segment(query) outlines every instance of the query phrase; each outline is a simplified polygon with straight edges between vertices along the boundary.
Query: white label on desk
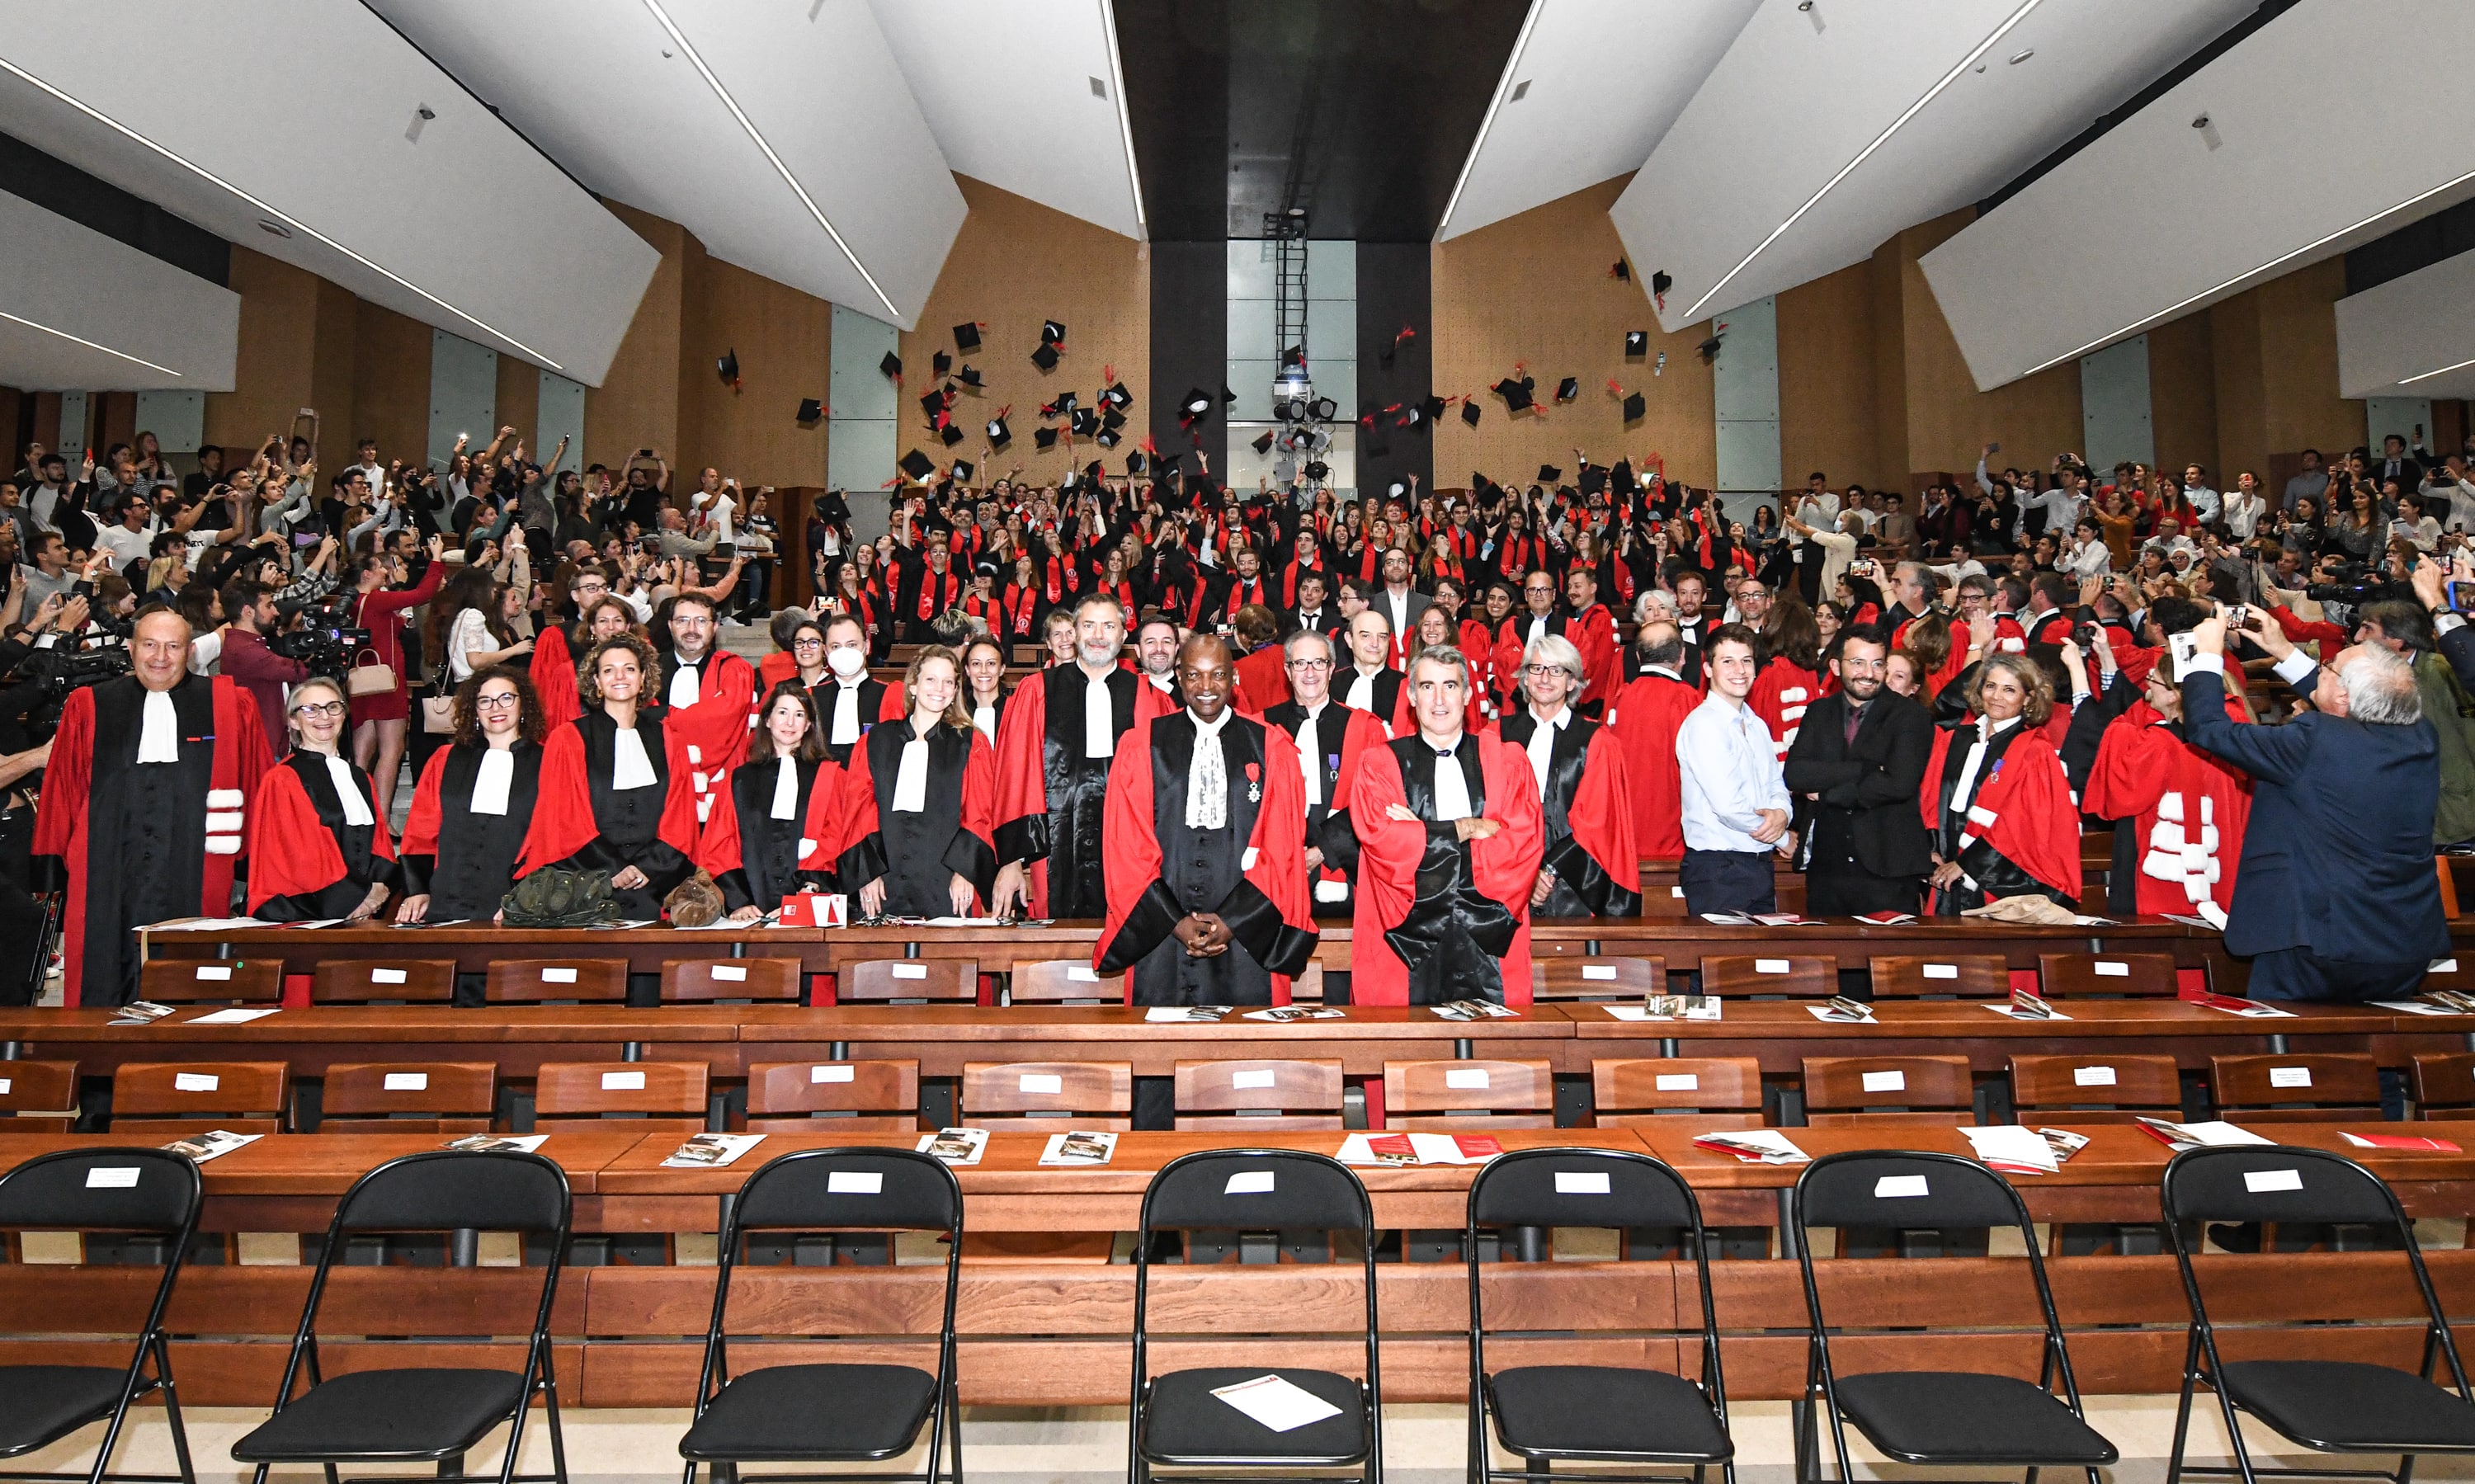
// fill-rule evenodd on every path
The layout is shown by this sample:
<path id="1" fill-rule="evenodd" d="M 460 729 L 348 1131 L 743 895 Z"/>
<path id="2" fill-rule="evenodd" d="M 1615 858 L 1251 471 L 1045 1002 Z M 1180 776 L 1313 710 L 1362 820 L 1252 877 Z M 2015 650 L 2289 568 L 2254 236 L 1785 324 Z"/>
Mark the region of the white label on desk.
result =
<path id="1" fill-rule="evenodd" d="M 1095 969 L 1083 965 L 1069 965 L 1066 970 L 1066 980 L 1071 983 L 1085 983 L 1095 984 L 1099 982 L 1099 976 Z"/>
<path id="2" fill-rule="evenodd" d="M 174 1074 L 174 1090 L 187 1092 L 208 1092 L 219 1090 L 219 1076 L 215 1074 L 201 1074 L 182 1072 Z"/>
<path id="3" fill-rule="evenodd" d="M 1924 1197 L 1929 1194 L 1927 1177 L 1920 1175 L 1879 1177 L 1873 1194 L 1877 1199 L 1909 1198 Z"/>
<path id="4" fill-rule="evenodd" d="M 1659 1091 L 1698 1091 L 1698 1074 L 1683 1073 L 1679 1074 L 1656 1074 L 1654 1078 L 1654 1088 Z"/>
<path id="5" fill-rule="evenodd" d="M 114 1188 L 121 1189 L 134 1188 L 137 1182 L 139 1172 L 138 1167 L 97 1167 L 89 1169 L 85 1188 Z"/>
<path id="6" fill-rule="evenodd" d="M 1926 962 L 1920 965 L 1922 977 L 1930 980 L 1955 980 L 1959 977 L 1957 964 Z"/>
<path id="7" fill-rule="evenodd" d="M 6 1095 L 11 1091 L 12 1084 L 12 1080 L 6 1078 L 0 1078 L 0 1095 Z"/>
<path id="8" fill-rule="evenodd" d="M 2072 1068 L 2074 1084 L 2081 1086 L 2113 1086 L 2118 1084 L 2118 1076 L 2115 1068 L 2109 1065 L 2091 1065 Z"/>
<path id="9" fill-rule="evenodd" d="M 1899 1091 L 1905 1090 L 1904 1073 L 1900 1070 L 1865 1072 L 1861 1074 L 1862 1089 L 1867 1092 Z"/>
<path id="10" fill-rule="evenodd" d="M 2299 1191 L 2303 1188 L 2298 1169 L 2248 1170 L 2244 1175 L 2244 1181 L 2247 1192 L 2254 1193 Z"/>
<path id="11" fill-rule="evenodd" d="M 2097 977 L 2129 977 L 2130 967 L 2127 962 L 2109 961 L 2097 961 L 2093 965 L 2093 972 Z"/>
<path id="12" fill-rule="evenodd" d="M 846 1083 L 855 1082 L 855 1068 L 848 1065 L 817 1064 L 811 1067 L 811 1084 L 843 1083 Z"/>
<path id="13" fill-rule="evenodd" d="M 1272 1088 L 1276 1083 L 1276 1074 L 1269 1070 L 1244 1070 L 1232 1073 L 1232 1085 L 1236 1088 Z"/>
<path id="14" fill-rule="evenodd" d="M 1671 888 L 1672 897 L 1679 899 L 1683 899 L 1686 894 L 1684 889 L 1679 886 Z"/>
<path id="15" fill-rule="evenodd" d="M 1019 1091 L 1029 1093 L 1062 1094 L 1062 1074 L 1036 1074 L 1026 1073 L 1019 1076 Z"/>
<path id="16" fill-rule="evenodd" d="M 884 1175 L 880 1172 L 841 1171 L 829 1171 L 827 1188 L 828 1194 L 882 1194 Z"/>
<path id="17" fill-rule="evenodd" d="M 423 1091 L 429 1088 L 429 1075 L 425 1072 L 386 1073 L 383 1077 L 383 1091 Z"/>
<path id="18" fill-rule="evenodd" d="M 1581 978 L 1585 981 L 1614 981 L 1618 975 L 1614 965 L 1589 964 L 1581 965 Z"/>
<path id="19" fill-rule="evenodd" d="M 729 965 L 718 964 L 711 967 L 710 972 L 712 980 L 725 982 L 746 982 L 748 970 L 743 965 Z"/>
<path id="20" fill-rule="evenodd" d="M 1449 1069 L 1444 1074 L 1445 1084 L 1448 1088 L 1460 1089 L 1486 1089 L 1489 1085 L 1489 1073 L 1483 1068 L 1471 1069 Z"/>
<path id="21" fill-rule="evenodd" d="M 2433 961 L 2428 966 L 2428 973 L 2455 973 L 2459 971 L 2458 960 L 2453 958 Z"/>
<path id="22" fill-rule="evenodd" d="M 2295 1066 L 2291 1067 L 2273 1067 L 2269 1069 L 2269 1083 L 2272 1087 L 2310 1087 L 2312 1083 L 2311 1070 L 2307 1067 Z"/>
<path id="23" fill-rule="evenodd" d="M 647 1087 L 646 1075 L 643 1071 L 608 1071 L 600 1074 L 600 1083 L 601 1090 L 643 1090 Z"/>
<path id="24" fill-rule="evenodd" d="M 1272 1193 L 1275 1189 L 1275 1172 L 1270 1170 L 1238 1171 L 1231 1175 L 1224 1185 L 1224 1195 Z"/>
<path id="25" fill-rule="evenodd" d="M 371 972 L 370 983 L 377 984 L 402 985 L 407 983 L 407 972 L 402 969 L 373 968 Z"/>
<path id="26" fill-rule="evenodd" d="M 1611 1192 L 1609 1175 L 1604 1172 L 1556 1171 L 1555 1175 L 1555 1191 L 1558 1194 L 1587 1194 L 1605 1195 Z"/>
<path id="27" fill-rule="evenodd" d="M 1755 959 L 1753 967 L 1756 973 L 1768 975 L 1785 975 L 1792 972 L 1791 961 L 1773 959 Z"/>
<path id="28" fill-rule="evenodd" d="M 573 967 L 549 967 L 542 970 L 542 982 L 549 984 L 574 984 L 577 982 L 577 970 Z"/>
<path id="29" fill-rule="evenodd" d="M 899 980 L 923 980 L 927 978 L 927 971 L 924 964 L 915 964 L 895 963 L 891 966 L 891 977 Z"/>
<path id="30" fill-rule="evenodd" d="M 200 965 L 196 970 L 195 978 L 199 981 L 209 981 L 228 982 L 233 978 L 233 972 L 231 966 Z"/>

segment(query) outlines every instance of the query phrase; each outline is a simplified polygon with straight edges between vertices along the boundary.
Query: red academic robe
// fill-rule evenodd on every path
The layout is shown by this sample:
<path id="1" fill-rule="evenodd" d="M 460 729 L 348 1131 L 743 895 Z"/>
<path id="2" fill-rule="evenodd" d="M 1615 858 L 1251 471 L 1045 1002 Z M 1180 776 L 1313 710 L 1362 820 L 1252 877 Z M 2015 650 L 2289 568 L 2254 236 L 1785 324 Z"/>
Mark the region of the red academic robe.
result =
<path id="1" fill-rule="evenodd" d="M 1563 633 L 1581 652 L 1586 685 L 1577 699 L 1578 707 L 1593 710 L 1603 717 L 1606 706 L 1612 705 L 1623 683 L 1621 656 L 1614 622 L 1605 605 L 1594 603 L 1587 611 L 1566 618 Z"/>
<path id="2" fill-rule="evenodd" d="M 763 656 L 758 665 L 758 693 L 760 700 L 781 683 L 798 677 L 798 669 L 796 659 L 787 651 L 777 650 Z"/>
<path id="3" fill-rule="evenodd" d="M 1546 843 L 1541 864 L 1559 878 L 1557 888 L 1538 911 L 1542 916 L 1638 916 L 1641 912 L 1639 856 L 1634 836 L 1635 813 L 1622 743 L 1609 727 L 1574 715 L 1552 750 L 1546 789 L 1541 795 L 1542 823 Z M 1527 705 L 1509 714 L 1494 732 L 1508 744 L 1526 750 L 1536 723 Z M 1587 730 L 1577 758 L 1571 738 Z M 1558 832 L 1555 818 L 1563 815 L 1564 830 Z"/>
<path id="4" fill-rule="evenodd" d="M 1048 912 L 1047 865 L 1057 844 L 1048 839 L 1050 813 L 1044 765 L 1048 735 L 1046 685 L 1053 669 L 1043 668 L 1023 678 L 1010 694 L 999 721 L 996 750 L 996 852 L 1000 863 L 1029 860 L 1026 871 L 1027 915 L 1046 918 Z M 1135 675 L 1130 728 L 1176 709 L 1174 701 L 1145 678 Z M 1081 680 L 1080 669 L 1070 664 L 1055 669 L 1074 669 L 1073 679 Z M 1025 851 L 1042 849 L 1040 859 L 1029 859 Z M 1068 741 L 1079 745 L 1079 731 Z M 1073 718 L 1079 727 L 1081 713 L 1077 709 Z"/>
<path id="5" fill-rule="evenodd" d="M 880 723 L 887 736 L 882 742 L 855 747 L 840 787 L 821 864 L 839 871 L 855 903 L 859 888 L 886 873 L 890 864 L 882 824 L 885 808 L 892 803 L 895 777 L 890 773 L 880 778 L 873 761 L 879 750 L 890 750 L 898 764 L 899 750 L 910 740 L 904 719 Z M 974 912 L 985 914 L 998 864 L 994 850 L 997 771 L 995 747 L 975 728 L 968 729 L 968 752 L 959 778 L 959 817 L 955 836 L 938 860 L 943 868 L 970 880 L 975 889 Z M 927 785 L 933 789 L 939 782 L 932 765 Z M 933 915 L 949 914 L 949 905 Z"/>
<path id="6" fill-rule="evenodd" d="M 594 811 L 584 741 L 575 725 L 554 729 L 546 741 L 535 809 L 517 865 L 519 876 L 571 857 L 590 844 L 601 833 Z M 695 791 L 682 731 L 665 725 L 663 738 L 668 785 L 658 829 L 659 839 L 693 861 L 700 831 Z"/>
<path id="7" fill-rule="evenodd" d="M 1762 718 L 1773 734 L 1778 758 L 1783 761 L 1801 727 L 1801 721 L 1812 700 L 1820 694 L 1820 677 L 1783 658 L 1776 658 L 1761 669 L 1747 698 L 1747 705 Z"/>
<path id="8" fill-rule="evenodd" d="M 39 804 L 32 853 L 60 859 L 65 873 L 66 894 L 61 937 L 66 1005 L 83 1005 L 88 929 L 93 803 L 99 796 L 118 802 L 116 785 L 133 769 L 142 699 L 127 693 L 139 689 L 134 678 L 73 691 L 65 700 Z M 212 755 L 207 791 L 200 804 L 205 819 L 200 889 L 193 914 L 215 917 L 229 915 L 234 866 L 244 851 L 244 822 L 251 798 L 273 761 L 255 699 L 229 677 L 188 677 L 174 688 L 197 706 L 192 686 L 209 686 L 210 733 L 183 740 L 211 743 Z M 126 714 L 126 735 L 117 721 L 110 743 L 133 760 L 106 769 L 101 791 L 96 791 L 97 692 L 120 691 L 108 700 L 114 715 Z M 93 927 L 112 937 L 111 951 L 135 958 L 126 931 L 141 923 L 97 919 Z M 93 985 L 94 1004 L 119 1003 L 118 964 L 111 983 Z M 120 869 L 118 852 L 130 841 L 106 837 L 107 872 Z"/>
<path id="9" fill-rule="evenodd" d="M 696 864 L 721 884 L 731 871 L 746 871 L 745 841 L 741 826 L 742 782 L 736 769 L 730 782 L 718 791 L 716 803 L 692 854 Z M 800 826 L 796 868 L 801 872 L 831 870 L 832 859 L 829 847 L 844 773 L 833 763 L 820 760 Z M 769 807 L 779 762 L 770 761 L 745 766 L 748 785 L 760 785 Z M 732 891 L 725 887 L 727 904 Z"/>
<path id="10" fill-rule="evenodd" d="M 2250 802 L 2249 779 L 2242 772 L 2180 740 L 2144 699 L 2110 723 L 2103 736 L 2084 791 L 2083 806 L 2090 814 L 2119 820 L 2118 829 L 2135 826 L 2144 847 L 2135 886 L 2141 914 L 2196 913 L 2223 925 L 2223 913 L 2231 907 Z M 2227 713 L 2239 724 L 2249 721 L 2230 696 Z"/>
<path id="11" fill-rule="evenodd" d="M 687 706 L 668 705 L 672 664 L 665 663 L 658 690 L 647 698 L 666 703 L 663 723 L 666 741 L 675 740 L 683 748 L 696 799 L 695 812 L 699 830 L 712 815 L 714 802 L 747 747 L 747 733 L 758 724 L 755 669 L 741 657 L 727 651 L 714 651 L 699 669 L 698 700 Z"/>
<path id="12" fill-rule="evenodd" d="M 1237 661 L 1234 667 L 1238 693 L 1232 701 L 1240 711 L 1259 717 L 1270 707 L 1291 699 L 1286 673 L 1286 653 L 1283 645 L 1275 643 L 1263 645 Z"/>
<path id="13" fill-rule="evenodd" d="M 1704 698 L 1699 690 L 1663 674 L 1645 672 L 1621 692 L 1610 726 L 1626 756 L 1629 786 L 1634 811 L 1633 836 L 1643 862 L 1679 860 L 1682 855 L 1680 773 L 1676 742 L 1684 720 Z"/>
<path id="14" fill-rule="evenodd" d="M 273 897 L 316 893 L 344 879 L 348 868 L 337 837 L 321 816 L 293 766 L 287 762 L 274 765 L 265 772 L 250 802 L 248 830 L 250 869 L 246 899 L 248 912 L 254 915 Z M 395 862 L 397 853 L 371 782 L 363 773 L 355 781 L 376 820 L 369 842 L 373 862 Z"/>
<path id="15" fill-rule="evenodd" d="M 2011 742 L 1990 777 L 1980 782 L 1969 810 L 1970 822 L 1959 842 L 1962 850 L 1978 838 L 2037 881 L 2075 900 L 2081 894 L 2082 875 L 2079 854 L 2079 814 L 2061 760 L 2042 730 L 2028 730 Z M 1937 726 L 1920 796 L 1921 814 L 1928 832 L 1939 831 L 1940 781 L 1955 731 Z"/>
<path id="16" fill-rule="evenodd" d="M 1305 801 L 1301 767 L 1292 739 L 1281 727 L 1240 716 L 1228 721 L 1222 737 L 1232 781 L 1232 810 L 1253 807 L 1254 816 L 1240 866 L 1240 881 L 1213 910 L 1228 924 L 1235 941 L 1269 977 L 1272 1005 L 1288 1004 L 1292 977 L 1304 971 L 1318 943 L 1305 866 Z M 1163 878 L 1164 835 L 1184 831 L 1184 817 L 1164 818 L 1159 811 L 1154 724 L 1178 721 L 1185 714 L 1175 711 L 1133 726 L 1121 737 L 1111 769 L 1105 810 L 1107 916 L 1093 951 L 1093 965 L 1101 973 L 1124 973 L 1127 1004 L 1137 1003 L 1139 966 L 1183 915 Z M 1230 734 L 1242 726 L 1261 739 L 1262 762 L 1241 761 L 1241 746 Z M 1250 798 L 1234 797 L 1241 776 Z"/>
<path id="17" fill-rule="evenodd" d="M 1408 804 L 1399 748 L 1425 745 L 1416 735 L 1364 754 L 1352 800 L 1360 851 L 1360 882 L 1353 917 L 1352 999 L 1360 1005 L 1408 1004 L 1410 972 L 1384 935 L 1403 926 L 1417 904 L 1419 865 L 1429 847 L 1426 824 L 1391 818 L 1389 808 Z M 1489 734 L 1471 734 L 1477 748 L 1484 796 L 1481 816 L 1502 821 L 1497 835 L 1466 842 L 1476 892 L 1505 907 L 1517 926 L 1499 963 L 1505 1003 L 1518 1007 L 1532 1002 L 1529 901 L 1543 856 L 1543 824 L 1535 783 L 1526 754 Z"/>
<path id="18" fill-rule="evenodd" d="M 564 625 L 551 624 L 537 636 L 528 666 L 529 676 L 549 727 L 562 727 L 581 716 L 582 708 L 576 673 L 581 657 L 572 651 Z"/>

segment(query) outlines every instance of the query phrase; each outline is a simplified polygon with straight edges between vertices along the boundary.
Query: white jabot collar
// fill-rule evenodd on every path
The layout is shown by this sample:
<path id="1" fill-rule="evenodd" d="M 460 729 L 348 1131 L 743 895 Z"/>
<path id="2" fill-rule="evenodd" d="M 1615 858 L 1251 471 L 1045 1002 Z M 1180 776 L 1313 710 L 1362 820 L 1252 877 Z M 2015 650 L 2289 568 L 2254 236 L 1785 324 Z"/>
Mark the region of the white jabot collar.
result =
<path id="1" fill-rule="evenodd" d="M 644 742 L 637 728 L 619 728 L 614 734 L 614 764 L 612 789 L 621 791 L 656 786 L 658 780 Z"/>
<path id="2" fill-rule="evenodd" d="M 139 764 L 175 763 L 179 762 L 179 723 L 176 706 L 168 692 L 151 692 L 146 693 L 141 711 L 141 730 L 135 762 Z"/>
<path id="3" fill-rule="evenodd" d="M 798 817 L 797 805 L 798 784 L 796 761 L 786 755 L 778 758 L 775 784 L 769 812 L 770 817 L 776 820 L 792 820 Z"/>
<path id="4" fill-rule="evenodd" d="M 353 766 L 337 755 L 326 755 L 324 759 L 327 770 L 340 801 L 344 820 L 348 826 L 366 827 L 375 824 L 375 817 L 367 798 L 355 775 Z"/>
<path id="5" fill-rule="evenodd" d="M 484 746 L 476 776 L 469 807 L 471 814 L 504 816 L 508 812 L 509 796 L 514 773 L 512 749 Z"/>

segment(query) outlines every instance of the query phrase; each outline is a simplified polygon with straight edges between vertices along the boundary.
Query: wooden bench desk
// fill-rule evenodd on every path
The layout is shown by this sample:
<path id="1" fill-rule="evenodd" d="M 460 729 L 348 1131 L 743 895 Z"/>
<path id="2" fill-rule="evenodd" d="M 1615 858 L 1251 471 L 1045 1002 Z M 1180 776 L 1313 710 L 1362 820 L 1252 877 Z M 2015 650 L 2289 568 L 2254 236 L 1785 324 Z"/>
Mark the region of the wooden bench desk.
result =
<path id="1" fill-rule="evenodd" d="M 335 1062 L 493 1060 L 504 1077 L 531 1078 L 543 1061 L 653 1059 L 708 1060 L 721 1076 L 738 1076 L 738 1018 L 751 1007 L 697 1005 L 636 1009 L 610 1005 L 459 1007 L 434 1006 L 321 1006 L 287 1009 L 240 1024 L 200 1025 L 214 1007 L 185 1008 L 148 1025 L 113 1026 L 108 1010 L 0 1009 L 0 1045 L 12 1046 L 21 1059 L 77 1059 L 86 1077 L 104 1075 L 125 1061 L 241 1059 L 286 1060 L 297 1077 L 320 1077 Z"/>
<path id="2" fill-rule="evenodd" d="M 815 960 L 820 929 L 735 927 L 685 931 L 663 925 L 641 928 L 576 929 L 506 929 L 477 921 L 414 929 L 376 924 L 309 929 L 264 927 L 211 932 L 158 929 L 139 929 L 141 956 L 152 958 L 275 958 L 284 961 L 287 974 L 307 974 L 317 961 L 415 959 L 454 959 L 460 972 L 482 973 L 495 959 L 625 957 L 631 972 L 656 974 L 665 961 L 683 958 L 788 957 Z"/>

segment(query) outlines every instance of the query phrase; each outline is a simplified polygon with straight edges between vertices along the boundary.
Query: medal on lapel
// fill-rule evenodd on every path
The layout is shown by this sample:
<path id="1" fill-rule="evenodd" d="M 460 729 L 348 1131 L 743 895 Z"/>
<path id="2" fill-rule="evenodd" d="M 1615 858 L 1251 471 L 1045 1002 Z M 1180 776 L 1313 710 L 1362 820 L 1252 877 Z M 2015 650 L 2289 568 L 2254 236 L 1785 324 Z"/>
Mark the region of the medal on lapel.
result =
<path id="1" fill-rule="evenodd" d="M 1260 765 L 1252 762 L 1244 764 L 1244 771 L 1249 781 L 1248 793 L 1249 803 L 1261 801 Z"/>

